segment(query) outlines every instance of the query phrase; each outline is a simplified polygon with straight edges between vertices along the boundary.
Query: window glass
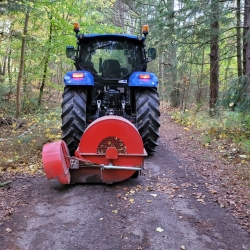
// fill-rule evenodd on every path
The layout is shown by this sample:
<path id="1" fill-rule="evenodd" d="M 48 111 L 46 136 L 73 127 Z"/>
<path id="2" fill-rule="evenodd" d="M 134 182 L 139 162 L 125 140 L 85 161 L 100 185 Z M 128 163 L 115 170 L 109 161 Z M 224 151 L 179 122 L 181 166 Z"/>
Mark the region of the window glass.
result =
<path id="1" fill-rule="evenodd" d="M 80 57 L 80 67 L 93 73 L 105 79 L 119 79 L 135 71 L 139 71 L 143 68 L 142 48 L 140 44 L 124 41 L 114 41 L 106 40 L 102 41 L 88 40 L 84 40 L 81 46 Z"/>

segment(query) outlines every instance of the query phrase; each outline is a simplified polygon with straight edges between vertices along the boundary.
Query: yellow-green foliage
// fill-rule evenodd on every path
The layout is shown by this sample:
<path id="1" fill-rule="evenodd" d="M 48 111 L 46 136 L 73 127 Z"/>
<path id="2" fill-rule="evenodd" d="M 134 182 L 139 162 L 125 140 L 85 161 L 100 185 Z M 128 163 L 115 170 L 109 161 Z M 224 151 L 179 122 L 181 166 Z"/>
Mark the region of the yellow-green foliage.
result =
<path id="1" fill-rule="evenodd" d="M 221 111 L 218 115 L 213 117 L 209 116 L 208 112 L 203 111 L 197 113 L 191 110 L 187 110 L 183 112 L 178 111 L 171 114 L 171 118 L 176 122 L 182 125 L 187 127 L 191 127 L 196 130 L 201 132 L 206 138 L 203 140 L 211 140 L 211 135 L 219 139 L 224 139 L 226 138 L 231 139 L 240 146 L 243 151 L 250 153 L 250 114 L 228 111 Z"/>
<path id="2" fill-rule="evenodd" d="M 23 117 L 22 119 L 14 120 L 12 124 L 8 126 L 3 124 L 1 127 L 0 156 L 0 172 L 5 170 L 17 172 L 29 172 L 33 173 L 38 172 L 42 172 L 41 155 L 42 149 L 45 143 L 61 140 L 61 118 L 60 120 L 61 109 L 58 107 L 51 110 L 47 107 L 47 111 L 45 107 L 43 114 L 42 112 L 35 114 L 31 117 L 32 116 Z"/>

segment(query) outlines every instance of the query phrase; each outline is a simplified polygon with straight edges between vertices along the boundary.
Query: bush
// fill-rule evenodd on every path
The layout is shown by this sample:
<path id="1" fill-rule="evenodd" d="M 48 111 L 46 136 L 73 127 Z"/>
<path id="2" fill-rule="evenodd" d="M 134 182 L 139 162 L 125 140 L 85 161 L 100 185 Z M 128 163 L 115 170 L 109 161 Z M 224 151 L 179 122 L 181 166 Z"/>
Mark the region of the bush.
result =
<path id="1" fill-rule="evenodd" d="M 240 77 L 242 78 L 233 79 L 226 87 L 218 103 L 219 106 L 223 106 L 224 108 L 232 110 L 236 110 L 240 112 L 247 112 L 250 108 L 250 95 L 246 94 L 246 90 L 247 86 L 246 81 L 249 81 L 249 79 L 245 77 Z"/>

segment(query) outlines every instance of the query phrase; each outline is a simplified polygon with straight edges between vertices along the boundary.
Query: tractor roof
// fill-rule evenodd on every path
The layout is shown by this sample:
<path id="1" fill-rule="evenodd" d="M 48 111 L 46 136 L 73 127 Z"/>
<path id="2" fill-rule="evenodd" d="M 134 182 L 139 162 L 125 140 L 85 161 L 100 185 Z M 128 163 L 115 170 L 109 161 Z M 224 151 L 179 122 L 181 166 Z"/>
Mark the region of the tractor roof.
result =
<path id="1" fill-rule="evenodd" d="M 145 37 L 143 36 L 128 35 L 124 34 L 81 34 L 77 35 L 78 39 L 89 39 L 96 38 L 103 39 L 101 38 L 106 39 L 118 39 L 120 38 L 125 39 L 123 38 L 134 40 L 145 40 Z"/>

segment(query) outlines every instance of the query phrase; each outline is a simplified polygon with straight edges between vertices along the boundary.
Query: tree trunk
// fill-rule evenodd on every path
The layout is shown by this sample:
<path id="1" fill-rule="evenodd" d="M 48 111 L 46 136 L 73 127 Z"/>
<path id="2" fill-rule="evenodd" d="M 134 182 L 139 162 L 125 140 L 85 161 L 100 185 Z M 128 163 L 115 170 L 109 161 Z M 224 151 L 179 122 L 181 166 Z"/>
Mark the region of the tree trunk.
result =
<path id="1" fill-rule="evenodd" d="M 38 105 L 40 106 L 41 104 L 43 93 L 44 88 L 46 80 L 47 75 L 47 71 L 48 65 L 49 55 L 47 55 L 46 58 L 44 66 L 44 70 L 42 78 L 42 82 L 40 88 L 39 96 L 38 101 Z"/>
<path id="2" fill-rule="evenodd" d="M 45 60 L 44 69 L 42 78 L 42 82 L 40 88 L 39 96 L 38 100 L 38 104 L 40 107 L 41 103 L 43 94 L 43 91 L 44 89 L 47 76 L 48 63 L 49 61 L 51 45 L 52 35 L 52 16 L 50 16 L 50 23 L 49 40 L 49 45 L 47 53 Z"/>
<path id="3" fill-rule="evenodd" d="M 201 104 L 203 100 L 203 86 L 204 70 L 204 65 L 205 51 L 205 47 L 203 47 L 202 58 L 201 70 L 200 75 L 197 79 L 197 90 L 196 101 L 198 105 L 202 105 Z"/>
<path id="4" fill-rule="evenodd" d="M 20 100 L 20 89 L 23 75 L 24 63 L 25 46 L 26 42 L 26 37 L 28 24 L 29 18 L 29 9 L 26 14 L 24 28 L 24 30 L 22 38 L 21 56 L 20 60 L 20 64 L 18 77 L 17 82 L 16 99 L 16 112 L 15 117 L 18 118 L 20 114 L 21 105 Z"/>
<path id="5" fill-rule="evenodd" d="M 160 98 L 163 100 L 161 101 L 165 101 L 164 98 L 164 88 L 163 73 L 164 75 L 163 68 L 163 56 L 162 54 L 159 58 L 158 66 L 159 68 L 159 77 L 160 75 L 159 82 L 159 86 L 160 92 L 159 90 Z"/>
<path id="6" fill-rule="evenodd" d="M 250 54 L 250 28 L 249 30 L 250 22 L 250 0 L 245 0 L 244 19 L 244 31 L 243 36 L 244 34 L 244 39 L 243 54 L 244 58 L 243 62 L 244 66 L 244 74 L 246 77 L 246 89 L 245 87 L 246 93 L 249 97 L 250 95 Z"/>
<path id="7" fill-rule="evenodd" d="M 9 81 L 9 85 L 12 86 L 12 82 L 11 67 L 11 54 L 12 52 L 11 47 L 10 45 L 8 56 L 7 69 Z"/>
<path id="8" fill-rule="evenodd" d="M 237 63 L 238 75 L 239 79 L 242 75 L 242 62 L 241 45 L 241 27 L 240 29 L 241 23 L 241 15 L 240 11 L 241 5 L 241 0 L 237 0 L 237 12 L 236 10 L 237 26 L 236 30 L 237 36 Z"/>
<path id="9" fill-rule="evenodd" d="M 179 84 L 177 84 L 177 55 L 176 51 L 175 34 L 175 19 L 174 12 L 175 14 L 174 7 L 174 0 L 170 0 L 172 1 L 168 1 L 167 5 L 169 16 L 168 14 L 169 23 L 170 37 L 168 49 L 169 53 L 169 61 L 171 65 L 170 70 L 170 77 L 173 90 L 172 91 L 170 96 L 171 98 L 170 104 L 172 107 L 176 107 L 180 105 L 180 93 Z"/>
<path id="10" fill-rule="evenodd" d="M 3 83 L 4 81 L 4 76 L 6 72 L 6 68 L 7 56 L 4 56 L 2 62 L 1 64 L 0 62 L 0 83 Z"/>
<path id="11" fill-rule="evenodd" d="M 10 32 L 9 47 L 8 54 L 7 69 L 9 81 L 10 88 L 12 88 L 12 81 L 13 83 L 12 79 L 11 68 L 11 63 L 12 47 L 12 39 L 13 41 L 12 36 L 13 32 L 12 31 L 12 24 L 11 22 L 11 27 L 9 28 L 11 28 Z"/>
<path id="12" fill-rule="evenodd" d="M 218 0 L 212 0 L 211 3 L 211 22 L 210 29 L 211 27 L 210 44 L 210 95 L 209 99 L 210 113 L 211 115 L 215 113 L 216 101 L 217 103 L 219 88 L 219 60 L 218 62 L 219 56 L 219 47 L 218 43 L 219 35 L 219 13 L 218 11 L 219 7 Z"/>
<path id="13" fill-rule="evenodd" d="M 3 60 L 3 64 L 2 65 L 0 64 L 1 65 L 0 74 L 1 75 L 3 75 L 3 77 L 6 73 L 6 68 L 7 60 L 7 56 L 4 56 Z M 8 51 L 5 53 L 8 54 Z"/>

